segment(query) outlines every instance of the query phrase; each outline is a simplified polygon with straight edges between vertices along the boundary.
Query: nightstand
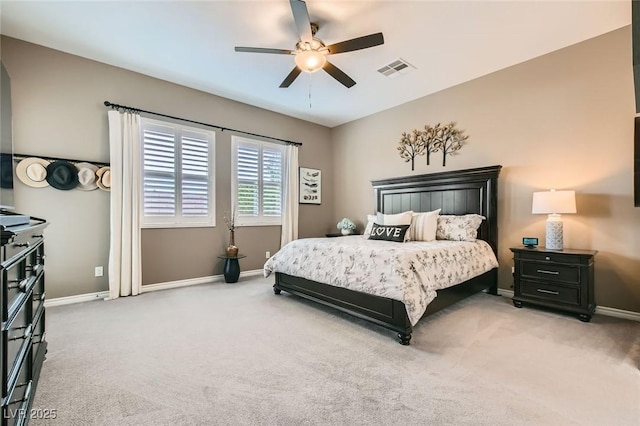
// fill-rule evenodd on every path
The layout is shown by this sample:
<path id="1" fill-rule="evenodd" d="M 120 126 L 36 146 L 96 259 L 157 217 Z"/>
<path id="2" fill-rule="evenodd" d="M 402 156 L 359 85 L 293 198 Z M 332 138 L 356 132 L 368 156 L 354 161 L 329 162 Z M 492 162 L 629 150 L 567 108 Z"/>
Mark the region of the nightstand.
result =
<path id="1" fill-rule="evenodd" d="M 514 290 L 513 305 L 519 308 L 526 304 L 537 305 L 552 308 L 579 315 L 579 319 L 584 322 L 590 321 L 596 306 L 594 298 L 594 258 L 598 251 L 569 249 L 561 250 L 547 250 L 543 248 L 531 248 L 521 247 L 509 249 L 514 253 Z"/>
<path id="2" fill-rule="evenodd" d="M 326 237 L 339 237 L 355 235 L 359 235 L 360 234 L 354 233 L 345 235 L 341 233 L 328 233 L 327 232 Z"/>

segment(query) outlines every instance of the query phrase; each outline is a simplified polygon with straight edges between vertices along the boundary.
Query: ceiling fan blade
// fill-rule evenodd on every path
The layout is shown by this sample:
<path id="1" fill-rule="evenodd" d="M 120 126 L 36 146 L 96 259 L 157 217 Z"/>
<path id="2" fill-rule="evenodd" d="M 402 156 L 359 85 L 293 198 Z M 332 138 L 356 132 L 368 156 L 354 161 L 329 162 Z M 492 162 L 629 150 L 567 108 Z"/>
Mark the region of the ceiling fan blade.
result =
<path id="1" fill-rule="evenodd" d="M 310 43 L 313 39 L 310 20 L 307 7 L 305 2 L 300 0 L 290 0 L 290 3 L 294 19 L 301 41 Z"/>
<path id="2" fill-rule="evenodd" d="M 290 50 L 282 49 L 264 48 L 245 47 L 235 47 L 235 51 L 238 52 L 259 53 L 282 54 L 294 54 L 294 51 Z"/>
<path id="3" fill-rule="evenodd" d="M 323 69 L 330 75 L 335 79 L 349 89 L 357 83 L 352 79 L 345 73 L 334 65 L 327 61 L 324 66 Z"/>
<path id="4" fill-rule="evenodd" d="M 296 66 L 283 81 L 280 85 L 279 87 L 282 88 L 287 88 L 291 85 L 301 72 L 301 70 Z"/>
<path id="5" fill-rule="evenodd" d="M 327 46 L 330 54 L 335 54 L 359 50 L 376 46 L 384 44 L 384 39 L 382 33 L 376 33 L 365 36 L 344 41 Z"/>

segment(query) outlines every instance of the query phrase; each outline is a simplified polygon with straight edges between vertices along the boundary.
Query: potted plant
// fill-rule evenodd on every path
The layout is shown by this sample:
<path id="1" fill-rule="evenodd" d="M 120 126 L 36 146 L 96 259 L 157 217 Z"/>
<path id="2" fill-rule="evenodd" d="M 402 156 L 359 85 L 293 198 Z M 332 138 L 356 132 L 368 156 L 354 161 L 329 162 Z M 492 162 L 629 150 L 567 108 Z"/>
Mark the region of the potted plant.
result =
<path id="1" fill-rule="evenodd" d="M 353 221 L 352 221 L 348 218 L 342 218 L 337 224 L 337 228 L 342 231 L 340 232 L 344 235 L 348 235 L 352 234 L 356 227 Z"/>

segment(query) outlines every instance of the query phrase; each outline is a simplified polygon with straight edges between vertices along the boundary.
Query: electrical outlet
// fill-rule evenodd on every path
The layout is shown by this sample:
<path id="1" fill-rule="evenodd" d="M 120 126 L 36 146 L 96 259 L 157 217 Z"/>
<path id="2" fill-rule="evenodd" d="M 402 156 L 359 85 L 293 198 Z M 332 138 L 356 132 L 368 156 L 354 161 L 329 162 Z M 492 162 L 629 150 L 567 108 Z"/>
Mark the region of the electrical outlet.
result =
<path id="1" fill-rule="evenodd" d="M 103 268 L 102 266 L 98 266 L 96 267 L 95 268 L 95 277 L 99 277 L 103 276 Z"/>
<path id="2" fill-rule="evenodd" d="M 268 259 L 271 257 L 270 251 L 266 251 L 265 254 L 265 258 Z"/>

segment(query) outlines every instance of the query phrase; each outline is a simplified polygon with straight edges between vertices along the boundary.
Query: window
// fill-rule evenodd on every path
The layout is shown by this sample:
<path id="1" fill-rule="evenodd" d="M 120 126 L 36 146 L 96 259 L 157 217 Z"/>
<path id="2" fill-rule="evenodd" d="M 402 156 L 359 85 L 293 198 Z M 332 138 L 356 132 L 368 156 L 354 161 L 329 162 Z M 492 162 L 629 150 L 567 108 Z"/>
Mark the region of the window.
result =
<path id="1" fill-rule="evenodd" d="M 233 136 L 232 141 L 232 200 L 237 216 L 236 223 L 240 226 L 269 225 L 280 225 L 282 216 L 284 146 L 266 142 Z"/>
<path id="2" fill-rule="evenodd" d="M 142 196 L 143 200 L 141 224 L 145 227 L 215 226 L 215 208 L 214 161 L 215 133 L 201 129 L 193 128 L 147 119 L 141 119 Z"/>

